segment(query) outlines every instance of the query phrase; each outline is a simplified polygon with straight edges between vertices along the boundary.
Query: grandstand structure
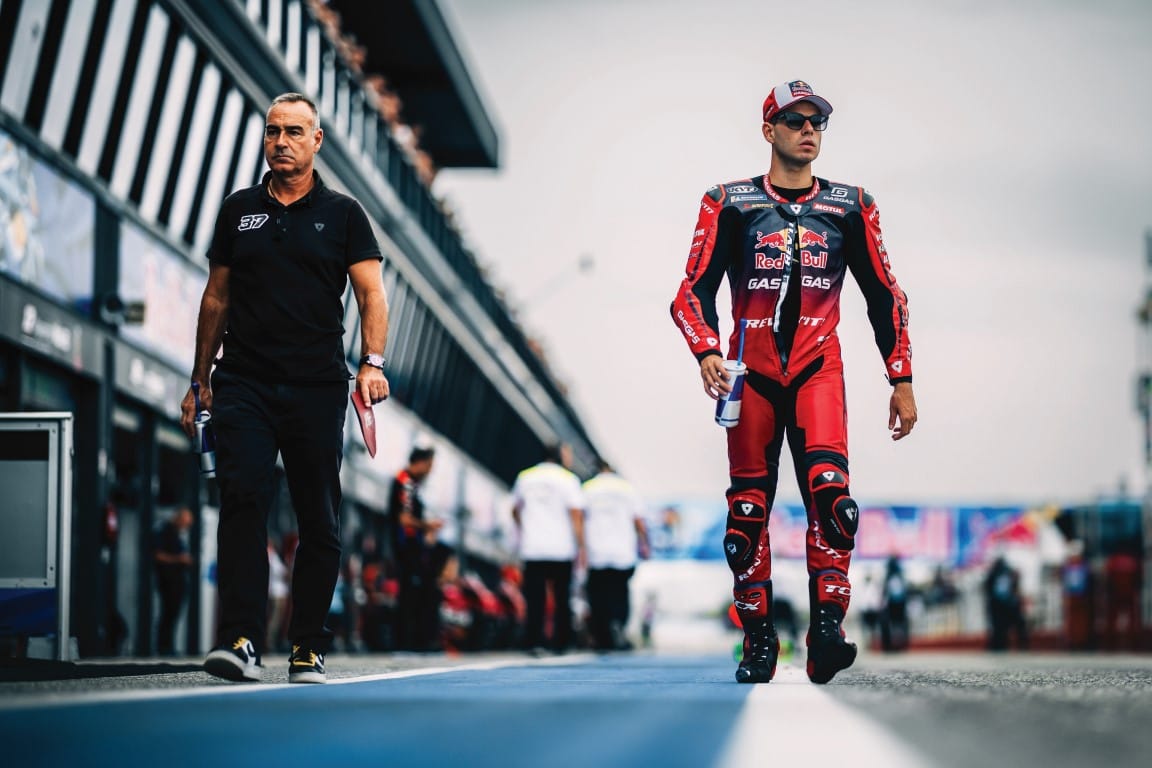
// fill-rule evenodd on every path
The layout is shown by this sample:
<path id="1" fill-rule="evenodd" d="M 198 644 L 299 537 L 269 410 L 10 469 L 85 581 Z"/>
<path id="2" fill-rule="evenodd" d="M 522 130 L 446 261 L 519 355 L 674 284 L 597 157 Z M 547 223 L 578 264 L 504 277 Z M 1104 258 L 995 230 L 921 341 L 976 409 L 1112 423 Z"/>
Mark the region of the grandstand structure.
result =
<path id="1" fill-rule="evenodd" d="M 575 410 L 427 184 L 436 167 L 496 167 L 500 138 L 449 27 L 433 0 L 396 0 L 372 5 L 372 23 L 358 17 L 368 4 L 330 0 L 2 0 L 0 9 L 0 411 L 69 411 L 75 418 L 72 621 L 82 657 L 153 652 L 151 532 L 170 510 L 186 504 L 198 511 L 193 548 L 200 566 L 181 646 L 190 653 L 203 651 L 211 629 L 216 493 L 202 478 L 177 420 L 192 364 L 196 316 L 208 269 L 205 252 L 219 202 L 232 190 L 258 182 L 265 169 L 261 140 L 266 106 L 279 92 L 302 91 L 318 103 L 326 141 L 315 163 L 326 182 L 362 201 L 384 251 L 383 274 L 390 304 L 391 335 L 386 353 L 393 398 L 377 408 L 381 446 L 374 459 L 363 450 L 351 414 L 345 432 L 343 532 L 347 551 L 354 552 L 368 536 L 384 539 L 388 484 L 417 442 L 437 447 L 437 463 L 425 493 L 431 510 L 454 521 L 453 544 L 475 563 L 497 566 L 511 557 L 505 499 L 517 471 L 538 460 L 544 444 L 561 440 L 573 446 L 577 473 L 589 475 L 598 452 Z M 274 534 L 290 534 L 295 519 L 284 483 L 269 526 Z M 354 369 L 359 343 L 355 301 L 346 301 L 346 352 Z"/>

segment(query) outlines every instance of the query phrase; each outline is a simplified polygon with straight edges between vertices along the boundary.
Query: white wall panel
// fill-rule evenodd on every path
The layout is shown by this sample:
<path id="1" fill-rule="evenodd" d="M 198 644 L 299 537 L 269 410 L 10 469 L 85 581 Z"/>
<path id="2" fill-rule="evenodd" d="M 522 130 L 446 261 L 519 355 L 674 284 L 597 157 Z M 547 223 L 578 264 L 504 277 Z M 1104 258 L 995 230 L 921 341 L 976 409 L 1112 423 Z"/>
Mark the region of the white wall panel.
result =
<path id="1" fill-rule="evenodd" d="M 231 190 L 225 188 L 237 137 L 239 136 L 243 109 L 243 99 L 238 92 L 231 89 L 226 97 L 216 143 L 212 150 L 211 167 L 204 191 L 195 236 L 194 257 L 206 252 L 212 233 L 219 204 Z"/>
<path id="2" fill-rule="evenodd" d="M 78 82 L 90 35 L 97 0 L 73 0 L 69 8 L 61 43 L 51 82 L 45 115 L 41 130 L 41 139 L 54 148 L 59 149 L 66 131 L 76 97 Z"/>
<path id="3" fill-rule="evenodd" d="M 140 205 L 140 213 L 151 221 L 158 217 L 163 197 L 173 171 L 172 162 L 184 117 L 196 55 L 195 45 L 186 37 L 180 37 L 170 72 L 170 78 L 164 92 L 164 97 Z"/>
<path id="4" fill-rule="evenodd" d="M 127 200 L 137 167 L 158 78 L 169 21 L 164 11 L 157 6 L 153 6 L 149 14 L 142 46 L 138 54 L 139 61 L 126 112 L 124 127 L 120 137 L 110 187 L 114 195 Z"/>
<path id="5" fill-rule="evenodd" d="M 212 119 L 220 91 L 221 78 L 219 70 L 209 62 L 202 72 L 196 102 L 191 114 L 192 115 L 176 186 L 169 223 L 171 235 L 182 240 L 194 203 L 202 168 L 209 159 L 208 140 L 214 126 Z"/>
<path id="6" fill-rule="evenodd" d="M 136 8 L 136 0 L 116 0 L 113 6 L 99 61 L 96 78 L 83 132 L 77 163 L 81 170 L 91 175 L 95 175 L 104 148 L 110 121 L 109 115 L 121 77 L 133 18 Z"/>
<path id="7" fill-rule="evenodd" d="M 265 115 L 261 113 L 251 113 L 248 118 L 246 126 L 242 135 L 240 157 L 229 192 L 254 184 L 253 173 L 252 169 L 257 167 L 258 158 L 263 158 L 263 135 L 265 124 Z M 256 179 L 261 176 L 257 172 Z"/>
<path id="8" fill-rule="evenodd" d="M 24 2 L 17 20 L 11 51 L 9 55 L 0 98 L 0 108 L 20 119 L 24 117 L 41 51 L 51 5 L 47 2 Z"/>

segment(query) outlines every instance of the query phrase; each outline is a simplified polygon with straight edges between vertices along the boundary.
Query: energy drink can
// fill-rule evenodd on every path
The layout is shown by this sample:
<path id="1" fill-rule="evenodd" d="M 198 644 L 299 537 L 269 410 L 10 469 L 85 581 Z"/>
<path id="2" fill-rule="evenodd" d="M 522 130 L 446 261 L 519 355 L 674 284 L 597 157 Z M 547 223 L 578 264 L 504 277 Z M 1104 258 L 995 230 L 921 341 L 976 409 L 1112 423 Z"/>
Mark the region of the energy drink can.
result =
<path id="1" fill-rule="evenodd" d="M 214 478 L 216 474 L 215 440 L 214 429 L 211 423 L 211 415 L 209 411 L 203 410 L 198 413 L 194 423 L 195 431 L 195 451 L 200 454 L 200 471 L 202 476 L 206 478 Z"/>
<path id="2" fill-rule="evenodd" d="M 715 419 L 717 424 L 726 428 L 735 427 L 739 422 L 742 396 L 743 392 L 747 365 L 741 361 L 729 359 L 724 361 L 724 365 L 729 375 L 730 392 L 720 398 L 717 402 Z"/>

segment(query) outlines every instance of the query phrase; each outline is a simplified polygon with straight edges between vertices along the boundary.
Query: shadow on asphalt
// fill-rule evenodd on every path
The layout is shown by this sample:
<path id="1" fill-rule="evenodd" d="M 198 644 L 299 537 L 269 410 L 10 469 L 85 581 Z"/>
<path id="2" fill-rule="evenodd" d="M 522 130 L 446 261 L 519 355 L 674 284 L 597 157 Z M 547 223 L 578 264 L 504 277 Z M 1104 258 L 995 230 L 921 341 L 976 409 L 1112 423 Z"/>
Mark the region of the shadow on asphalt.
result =
<path id="1" fill-rule="evenodd" d="M 203 671 L 201 663 L 169 663 L 165 662 L 145 663 L 85 663 L 81 664 L 53 660 L 20 658 L 0 658 L 0 682 L 31 682 L 61 680 L 182 673 Z"/>

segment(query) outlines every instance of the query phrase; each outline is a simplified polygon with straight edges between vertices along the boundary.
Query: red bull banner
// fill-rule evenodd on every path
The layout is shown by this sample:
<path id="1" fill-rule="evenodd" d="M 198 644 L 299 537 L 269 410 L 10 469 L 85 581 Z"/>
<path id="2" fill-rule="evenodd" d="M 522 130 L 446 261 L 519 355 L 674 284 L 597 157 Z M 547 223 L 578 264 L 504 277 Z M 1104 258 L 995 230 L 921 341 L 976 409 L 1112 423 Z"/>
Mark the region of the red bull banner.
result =
<path id="1" fill-rule="evenodd" d="M 859 528 L 855 541 L 854 558 L 881 559 L 894 555 L 907 559 L 923 559 L 959 567 L 984 561 L 990 549 L 1003 542 L 1004 531 L 1010 531 L 1025 515 L 1027 508 L 1013 506 L 879 506 L 861 507 Z M 769 525 L 773 557 L 804 559 L 808 519 L 802 506 L 793 504 L 776 504 L 772 510 Z M 726 512 L 709 503 L 708 522 L 686 533 L 687 542 L 670 556 L 698 559 L 723 559 L 721 543 L 726 525 Z M 701 507 L 688 505 L 684 511 L 701 511 Z"/>

